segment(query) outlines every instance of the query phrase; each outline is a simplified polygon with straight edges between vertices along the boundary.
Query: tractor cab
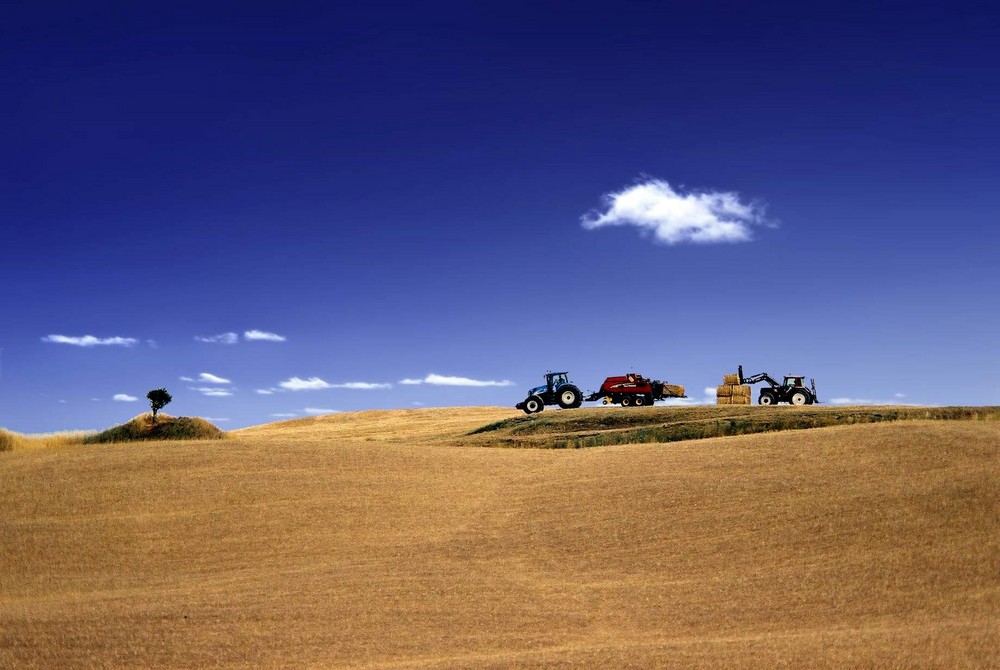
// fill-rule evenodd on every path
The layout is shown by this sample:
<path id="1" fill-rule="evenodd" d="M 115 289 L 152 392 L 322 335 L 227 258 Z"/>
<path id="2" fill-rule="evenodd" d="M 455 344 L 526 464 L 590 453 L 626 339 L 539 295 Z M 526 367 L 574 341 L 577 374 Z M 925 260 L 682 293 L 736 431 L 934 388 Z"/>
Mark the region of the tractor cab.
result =
<path id="1" fill-rule="evenodd" d="M 785 376 L 783 386 L 786 388 L 801 388 L 805 387 L 804 381 L 804 377 L 798 376 Z"/>
<path id="2" fill-rule="evenodd" d="M 555 390 L 565 384 L 569 383 L 568 376 L 568 372 L 559 372 L 555 373 L 547 373 L 546 376 L 547 387 L 550 391 Z"/>

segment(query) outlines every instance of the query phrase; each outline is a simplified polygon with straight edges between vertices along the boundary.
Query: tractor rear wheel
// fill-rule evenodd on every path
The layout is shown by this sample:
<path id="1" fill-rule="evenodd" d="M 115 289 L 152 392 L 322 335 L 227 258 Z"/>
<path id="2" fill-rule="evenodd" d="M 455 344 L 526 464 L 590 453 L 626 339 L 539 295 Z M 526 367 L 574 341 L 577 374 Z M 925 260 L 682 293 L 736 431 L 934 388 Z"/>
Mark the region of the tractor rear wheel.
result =
<path id="1" fill-rule="evenodd" d="M 537 395 L 532 395 L 525 400 L 524 411 L 529 414 L 540 412 L 544 410 L 544 403 L 541 397 Z"/>
<path id="2" fill-rule="evenodd" d="M 620 403 L 622 407 L 627 407 L 631 406 L 632 402 L 632 398 L 627 395 L 622 397 Z"/>
<path id="3" fill-rule="evenodd" d="M 775 404 L 775 398 L 774 394 L 766 391 L 762 391 L 759 397 L 758 403 L 761 405 L 771 405 Z"/>
<path id="4" fill-rule="evenodd" d="M 808 398 L 807 394 L 803 391 L 795 391 L 790 398 L 790 402 L 792 405 L 796 405 L 800 406 L 808 403 Z"/>
<path id="5" fill-rule="evenodd" d="M 582 403 L 582 394 L 575 386 L 564 386 L 558 390 L 558 403 L 561 408 L 566 409 L 578 408 Z"/>

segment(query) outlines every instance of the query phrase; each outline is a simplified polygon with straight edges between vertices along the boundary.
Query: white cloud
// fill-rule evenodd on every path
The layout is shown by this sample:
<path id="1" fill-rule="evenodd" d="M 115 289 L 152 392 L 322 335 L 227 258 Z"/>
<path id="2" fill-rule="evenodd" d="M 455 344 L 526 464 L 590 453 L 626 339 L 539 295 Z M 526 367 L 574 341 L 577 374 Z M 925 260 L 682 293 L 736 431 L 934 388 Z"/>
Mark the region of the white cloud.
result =
<path id="1" fill-rule="evenodd" d="M 421 379 L 415 379 L 407 378 L 399 381 L 399 384 L 404 385 L 419 385 L 425 382 Z"/>
<path id="2" fill-rule="evenodd" d="M 195 341 L 210 343 L 217 343 L 230 345 L 238 343 L 238 335 L 234 332 L 227 332 L 216 335 L 208 336 L 194 336 Z"/>
<path id="3" fill-rule="evenodd" d="M 193 382 L 195 381 L 192 377 L 182 376 L 178 378 L 182 381 L 189 382 Z"/>
<path id="4" fill-rule="evenodd" d="M 208 397 L 226 397 L 234 395 L 231 390 L 214 387 L 188 387 L 189 389 Z"/>
<path id="5" fill-rule="evenodd" d="M 249 330 L 244 332 L 244 338 L 248 341 L 259 341 L 282 342 L 287 341 L 286 337 L 271 332 L 256 330 Z"/>
<path id="6" fill-rule="evenodd" d="M 903 393 L 895 393 L 894 396 L 896 398 L 903 398 L 907 397 L 907 394 Z"/>
<path id="7" fill-rule="evenodd" d="M 297 377 L 293 377 L 279 383 L 280 387 L 285 389 L 294 391 L 307 390 L 318 390 L 331 388 L 331 385 L 318 377 L 314 377 L 307 379 L 302 379 Z"/>
<path id="8" fill-rule="evenodd" d="M 687 406 L 716 405 L 716 387 L 704 387 L 702 397 L 672 398 L 668 398 L 658 402 L 666 406 Z"/>
<path id="9" fill-rule="evenodd" d="M 392 384 L 384 383 L 354 382 L 349 382 L 341 384 L 335 384 L 331 385 L 331 388 L 336 388 L 362 390 L 370 390 L 387 389 L 392 388 Z"/>
<path id="10" fill-rule="evenodd" d="M 202 383 L 221 384 L 231 384 L 230 380 L 223 378 L 207 372 L 203 372 L 199 374 L 198 381 Z"/>
<path id="11" fill-rule="evenodd" d="M 432 385 L 478 387 L 493 387 L 498 386 L 503 387 L 515 385 L 511 380 L 493 381 L 486 381 L 456 376 L 445 376 L 431 373 L 424 378 L 423 382 Z"/>
<path id="12" fill-rule="evenodd" d="M 147 345 L 151 348 L 155 349 L 159 348 L 158 344 L 156 340 L 150 339 L 146 339 L 145 341 Z"/>
<path id="13" fill-rule="evenodd" d="M 274 389 L 257 389 L 254 391 L 258 394 L 265 395 L 270 395 L 274 393 Z"/>
<path id="14" fill-rule="evenodd" d="M 752 239 L 751 225 L 766 223 L 763 206 L 757 203 L 742 203 L 738 194 L 730 192 L 700 191 L 683 192 L 662 180 L 647 178 L 634 185 L 603 196 L 605 211 L 592 211 L 581 218 L 582 226 L 589 230 L 603 227 L 629 225 L 638 227 L 643 234 L 652 234 L 656 241 L 671 245 L 683 243 L 711 243 L 746 242 Z"/>
<path id="15" fill-rule="evenodd" d="M 124 393 L 119 393 L 114 395 L 112 399 L 116 401 L 127 402 L 134 402 L 138 400 L 138 398 Z"/>
<path id="16" fill-rule="evenodd" d="M 273 413 L 269 416 L 277 418 L 290 418 L 298 416 L 296 413 Z"/>
<path id="17" fill-rule="evenodd" d="M 322 408 L 314 408 L 308 407 L 303 409 L 304 413 L 316 415 L 325 414 L 339 413 L 341 410 Z"/>
<path id="18" fill-rule="evenodd" d="M 227 422 L 231 420 L 228 418 L 212 417 L 201 417 L 208 421 L 215 422 Z"/>
<path id="19" fill-rule="evenodd" d="M 132 347 L 139 341 L 134 338 L 118 337 L 98 338 L 91 335 L 86 335 L 78 337 L 52 334 L 40 339 L 48 343 L 66 344 L 83 347 L 106 346 L 119 346 Z"/>

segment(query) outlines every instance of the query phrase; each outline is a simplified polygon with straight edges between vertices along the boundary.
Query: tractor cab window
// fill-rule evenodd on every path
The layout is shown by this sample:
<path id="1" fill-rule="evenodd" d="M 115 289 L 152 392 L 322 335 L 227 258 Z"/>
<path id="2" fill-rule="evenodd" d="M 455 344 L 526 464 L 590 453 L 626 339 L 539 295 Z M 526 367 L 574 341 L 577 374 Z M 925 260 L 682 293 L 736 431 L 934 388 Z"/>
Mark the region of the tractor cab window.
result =
<path id="1" fill-rule="evenodd" d="M 564 374 L 552 375 L 552 382 L 553 386 L 558 386 L 567 383 L 567 376 Z"/>
<path id="2" fill-rule="evenodd" d="M 802 385 L 800 378 L 792 377 L 788 377 L 785 381 L 785 386 L 790 388 L 797 387 Z"/>

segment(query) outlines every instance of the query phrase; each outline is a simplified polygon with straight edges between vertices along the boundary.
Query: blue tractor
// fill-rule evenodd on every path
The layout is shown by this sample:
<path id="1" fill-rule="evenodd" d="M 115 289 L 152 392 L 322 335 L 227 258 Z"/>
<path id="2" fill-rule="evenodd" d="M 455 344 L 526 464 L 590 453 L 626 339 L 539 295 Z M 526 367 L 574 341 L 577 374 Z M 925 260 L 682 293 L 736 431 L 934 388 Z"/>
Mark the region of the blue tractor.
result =
<path id="1" fill-rule="evenodd" d="M 568 372 L 550 372 L 545 375 L 546 384 L 530 390 L 526 399 L 514 406 L 528 414 L 542 412 L 545 406 L 558 404 L 561 408 L 566 409 L 579 408 L 583 401 L 583 395 L 579 388 L 568 379 Z"/>

